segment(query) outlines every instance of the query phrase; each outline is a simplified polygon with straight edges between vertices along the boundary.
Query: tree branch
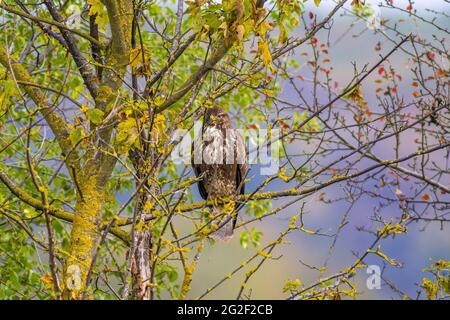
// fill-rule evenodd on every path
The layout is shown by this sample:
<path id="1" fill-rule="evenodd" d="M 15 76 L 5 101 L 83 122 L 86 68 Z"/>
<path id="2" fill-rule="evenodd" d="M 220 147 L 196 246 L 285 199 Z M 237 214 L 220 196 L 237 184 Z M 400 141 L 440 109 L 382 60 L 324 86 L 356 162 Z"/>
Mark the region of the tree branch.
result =
<path id="1" fill-rule="evenodd" d="M 178 101 L 196 85 L 199 80 L 203 78 L 226 54 L 233 45 L 235 41 L 229 41 L 232 39 L 221 39 L 211 57 L 209 57 L 205 63 L 187 80 L 185 82 L 176 92 L 169 96 L 167 100 L 156 108 L 156 113 L 160 113 L 168 108 Z M 265 5 L 265 0 L 258 0 L 256 4 L 256 9 L 261 8 Z M 182 49 L 181 54 L 185 49 L 179 48 Z"/>
<path id="2" fill-rule="evenodd" d="M 95 70 L 89 63 L 82 55 L 78 47 L 77 47 L 75 38 L 73 36 L 72 32 L 64 28 L 60 27 L 59 28 L 62 35 L 65 40 L 68 50 L 72 56 L 78 68 L 86 86 L 93 98 L 95 99 L 97 95 L 99 81 L 98 80 Z M 45 4 L 53 19 L 62 24 L 63 18 L 53 5 L 51 1 L 44 1 Z"/>
<path id="3" fill-rule="evenodd" d="M 103 48 L 104 48 L 104 45 L 89 35 L 84 33 L 83 32 L 76 29 L 71 28 L 67 26 L 63 23 L 57 22 L 53 20 L 48 19 L 34 16 L 21 11 L 4 4 L 0 3 L 0 8 L 1 8 L 11 13 L 16 14 L 24 18 L 26 18 L 35 22 L 38 22 L 47 24 L 51 25 L 64 29 L 85 39 Z"/>
<path id="4" fill-rule="evenodd" d="M 50 127 L 61 149 L 64 156 L 68 156 L 65 162 L 68 167 L 78 167 L 78 161 L 74 152 L 71 152 L 72 148 L 71 142 L 70 142 L 68 129 L 64 121 L 52 107 L 49 107 L 47 99 L 43 92 L 39 89 L 37 85 L 32 86 L 30 85 L 21 85 L 25 91 L 39 108 L 41 114 Z M 10 58 L 8 53 L 4 47 L 0 45 L 0 63 L 13 74 L 15 80 L 21 83 L 36 84 L 28 72 L 22 65 L 13 59 Z"/>
<path id="5" fill-rule="evenodd" d="M 27 204 L 39 211 L 43 211 L 46 210 L 48 214 L 54 217 L 71 223 L 74 221 L 75 215 L 69 212 L 51 205 L 45 206 L 42 201 L 33 197 L 21 188 L 8 177 L 4 172 L 0 171 L 0 181 L 7 187 L 9 191 L 22 201 Z M 131 238 L 128 232 L 120 228 L 116 225 L 114 225 L 110 228 L 109 232 L 128 244 Z M 118 223 L 122 223 L 124 222 L 119 220 Z"/>
<path id="6" fill-rule="evenodd" d="M 405 157 L 394 160 L 388 160 L 371 166 L 358 172 L 344 176 L 337 176 L 316 186 L 299 189 L 291 189 L 273 192 L 264 192 L 237 196 L 237 201 L 262 200 L 271 199 L 275 199 L 283 197 L 307 195 L 318 191 L 333 184 L 352 179 L 384 166 L 389 167 L 412 158 L 437 151 L 450 146 L 450 142 L 440 145 L 434 147 L 420 152 L 420 154 L 417 153 L 413 153 Z M 212 201 L 202 201 L 191 204 L 179 206 L 175 211 L 182 212 L 187 212 L 206 207 L 206 206 L 214 204 Z"/>

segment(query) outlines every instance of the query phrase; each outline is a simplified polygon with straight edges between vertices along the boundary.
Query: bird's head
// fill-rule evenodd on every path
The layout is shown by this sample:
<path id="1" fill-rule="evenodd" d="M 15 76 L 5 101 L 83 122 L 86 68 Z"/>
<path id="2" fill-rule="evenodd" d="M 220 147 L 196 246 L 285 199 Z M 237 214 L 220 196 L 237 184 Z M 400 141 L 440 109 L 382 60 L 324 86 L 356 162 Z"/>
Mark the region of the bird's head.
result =
<path id="1" fill-rule="evenodd" d="M 229 118 L 227 113 L 223 108 L 216 106 L 214 106 L 214 107 L 208 110 L 206 114 L 205 123 L 209 125 L 222 126 L 229 123 Z"/>

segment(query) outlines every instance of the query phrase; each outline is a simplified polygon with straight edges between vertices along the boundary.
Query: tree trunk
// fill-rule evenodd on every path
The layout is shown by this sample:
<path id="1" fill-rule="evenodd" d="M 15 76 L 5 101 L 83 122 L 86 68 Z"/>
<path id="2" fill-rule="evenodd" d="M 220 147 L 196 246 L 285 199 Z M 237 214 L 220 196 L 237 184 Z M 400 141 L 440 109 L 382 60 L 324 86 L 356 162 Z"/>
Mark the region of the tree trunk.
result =
<path id="1" fill-rule="evenodd" d="M 152 241 L 151 232 L 145 222 L 145 205 L 148 199 L 148 196 L 146 192 L 140 192 L 137 200 L 138 202 L 138 219 L 137 219 L 133 236 L 134 248 L 132 255 L 131 271 L 133 279 L 133 296 L 139 300 L 150 300 L 151 296 L 151 255 Z"/>
<path id="2" fill-rule="evenodd" d="M 72 227 L 70 255 L 67 260 L 64 275 L 64 293 L 63 295 L 65 299 L 81 299 L 86 296 L 88 287 L 86 281 L 91 264 L 94 250 L 100 234 L 99 228 L 102 209 L 102 205 L 104 198 L 104 188 L 98 186 L 95 179 L 90 178 L 80 186 L 76 207 L 76 212 Z"/>

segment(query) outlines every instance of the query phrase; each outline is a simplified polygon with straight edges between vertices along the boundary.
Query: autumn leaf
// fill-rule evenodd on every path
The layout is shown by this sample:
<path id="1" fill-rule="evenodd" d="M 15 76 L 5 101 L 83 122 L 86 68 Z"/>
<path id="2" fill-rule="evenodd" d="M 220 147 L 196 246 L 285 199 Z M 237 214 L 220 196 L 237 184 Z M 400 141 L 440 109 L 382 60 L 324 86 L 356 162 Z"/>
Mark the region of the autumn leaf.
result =
<path id="1" fill-rule="evenodd" d="M 429 300 L 433 300 L 436 298 L 438 291 L 438 286 L 428 279 L 424 278 L 423 278 L 421 286 L 425 291 L 427 294 L 428 301 Z"/>
<path id="2" fill-rule="evenodd" d="M 130 65 L 132 69 L 136 69 L 141 61 L 141 48 L 139 47 L 140 48 L 135 48 L 130 51 Z"/>
<path id="3" fill-rule="evenodd" d="M 258 53 L 259 55 L 262 59 L 265 66 L 269 67 L 269 68 L 273 73 L 274 71 L 272 64 L 272 58 L 267 42 L 263 40 L 260 40 L 258 43 Z"/>
<path id="4" fill-rule="evenodd" d="M 267 32 L 273 29 L 273 26 L 268 21 L 264 21 L 259 24 L 257 29 L 256 30 L 256 34 L 262 38 L 263 39 L 265 39 Z M 281 40 L 280 42 L 282 42 Z"/>
<path id="5" fill-rule="evenodd" d="M 444 79 L 449 77 L 450 75 L 448 71 L 441 69 L 437 69 L 436 73 L 436 77 L 439 78 L 444 78 Z"/>
<path id="6" fill-rule="evenodd" d="M 137 140 L 139 134 L 138 130 L 136 126 L 136 119 L 132 118 L 128 118 L 120 123 L 119 124 L 117 130 L 116 138 L 117 146 L 117 150 L 118 154 L 125 154 L 134 144 Z"/>
<path id="7" fill-rule="evenodd" d="M 366 104 L 363 97 L 362 92 L 362 88 L 360 84 L 358 84 L 344 97 L 349 100 L 357 103 L 362 106 L 365 106 Z"/>
<path id="8" fill-rule="evenodd" d="M 47 274 L 43 276 L 39 279 L 43 282 L 46 283 L 51 283 L 52 281 L 52 276 L 49 274 Z"/>
<path id="9" fill-rule="evenodd" d="M 287 132 L 290 128 L 290 127 L 284 120 L 280 119 L 279 118 L 279 123 L 281 128 L 283 132 Z"/>
<path id="10" fill-rule="evenodd" d="M 153 207 L 153 203 L 149 201 L 147 201 L 144 206 L 144 212 L 148 213 L 149 212 L 150 212 Z"/>
<path id="11" fill-rule="evenodd" d="M 431 61 L 434 61 L 435 59 L 435 53 L 431 52 L 433 51 L 428 51 L 426 54 L 427 58 Z"/>
<path id="12" fill-rule="evenodd" d="M 278 173 L 278 177 L 282 180 L 286 182 L 289 182 L 290 178 L 290 177 L 286 175 L 286 171 L 284 167 L 280 168 L 280 169 Z"/>
<path id="13" fill-rule="evenodd" d="M 53 278 L 51 274 L 47 274 L 39 278 L 40 281 L 44 283 L 44 287 L 48 290 L 50 290 L 53 286 Z"/>

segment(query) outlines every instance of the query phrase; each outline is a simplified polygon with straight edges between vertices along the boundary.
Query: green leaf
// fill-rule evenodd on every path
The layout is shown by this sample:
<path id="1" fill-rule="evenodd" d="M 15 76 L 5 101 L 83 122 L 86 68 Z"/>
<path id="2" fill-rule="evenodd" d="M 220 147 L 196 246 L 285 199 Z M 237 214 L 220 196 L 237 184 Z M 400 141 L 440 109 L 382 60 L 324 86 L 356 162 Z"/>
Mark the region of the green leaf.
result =
<path id="1" fill-rule="evenodd" d="M 10 102 L 10 98 L 16 95 L 16 88 L 15 84 L 13 80 L 0 80 L 0 116 L 6 111 L 6 107 Z"/>
<path id="2" fill-rule="evenodd" d="M 174 282 L 175 281 L 178 279 L 178 275 L 177 271 L 173 269 L 174 270 L 169 271 L 168 274 L 168 278 L 170 282 Z"/>
<path id="3" fill-rule="evenodd" d="M 259 231 L 258 232 L 254 226 L 251 231 L 251 238 L 252 244 L 256 247 L 258 247 L 260 244 L 260 240 L 262 236 L 262 232 Z"/>
<path id="4" fill-rule="evenodd" d="M 240 235 L 240 244 L 245 250 L 248 247 L 249 235 L 247 231 L 242 231 Z"/>
<path id="5" fill-rule="evenodd" d="M 87 115 L 88 120 L 97 125 L 101 123 L 103 119 L 104 115 L 104 112 L 101 110 L 94 108 L 95 109 L 91 109 L 86 112 L 86 117 Z"/>
<path id="6" fill-rule="evenodd" d="M 283 288 L 283 292 L 293 291 L 294 290 L 298 289 L 302 284 L 301 280 L 297 278 L 297 279 L 292 280 L 288 279 L 285 283 L 284 287 Z"/>
<path id="7" fill-rule="evenodd" d="M 33 209 L 35 208 L 26 208 L 23 210 L 24 216 L 25 218 L 29 219 L 35 217 L 37 215 L 35 210 Z"/>
<path id="8" fill-rule="evenodd" d="M 83 135 L 83 129 L 81 128 L 78 128 L 71 130 L 69 134 L 69 138 L 73 146 L 74 146 L 79 142 Z"/>

